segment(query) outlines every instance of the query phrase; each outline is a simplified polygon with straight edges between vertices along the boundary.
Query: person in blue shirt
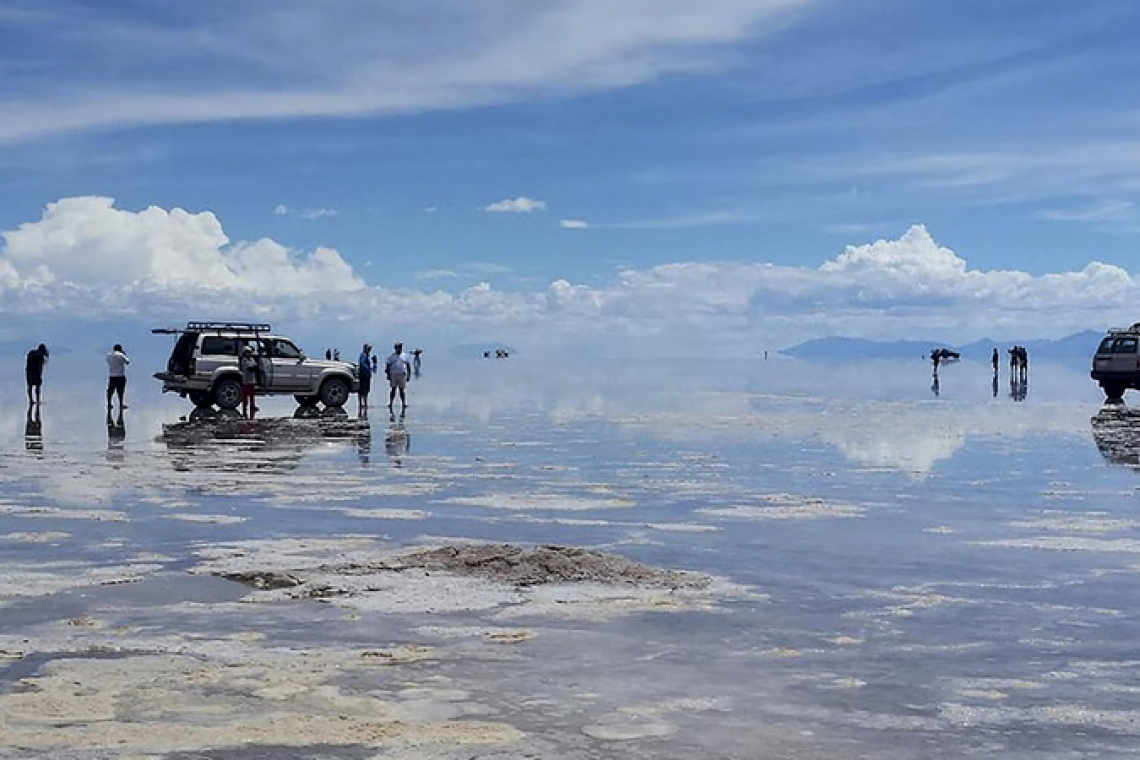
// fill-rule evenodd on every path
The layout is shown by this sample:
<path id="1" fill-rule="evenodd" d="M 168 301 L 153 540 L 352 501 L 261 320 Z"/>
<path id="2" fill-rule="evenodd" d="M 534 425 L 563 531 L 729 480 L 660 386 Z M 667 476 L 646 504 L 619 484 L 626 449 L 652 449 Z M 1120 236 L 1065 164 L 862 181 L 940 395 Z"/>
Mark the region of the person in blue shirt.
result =
<path id="1" fill-rule="evenodd" d="M 371 387 L 371 382 L 374 366 L 374 360 L 371 354 L 372 348 L 371 344 L 365 343 L 358 360 L 359 386 L 358 396 L 359 402 L 358 414 L 363 417 L 367 415 L 368 405 L 368 398 Z"/>

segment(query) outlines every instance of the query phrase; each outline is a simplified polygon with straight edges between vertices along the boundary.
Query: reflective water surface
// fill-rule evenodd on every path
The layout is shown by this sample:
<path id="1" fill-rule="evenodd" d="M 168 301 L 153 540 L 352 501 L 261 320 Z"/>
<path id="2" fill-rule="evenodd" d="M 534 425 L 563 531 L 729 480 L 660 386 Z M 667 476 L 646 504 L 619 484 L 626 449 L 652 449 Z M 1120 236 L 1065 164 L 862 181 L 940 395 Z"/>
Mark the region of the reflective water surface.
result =
<path id="1" fill-rule="evenodd" d="M 788 361 L 541 362 L 511 359 L 430 364 L 411 385 L 407 413 L 390 414 L 376 396 L 367 420 L 357 417 L 355 399 L 343 413 L 306 417 L 287 399 L 264 399 L 258 420 L 202 413 L 132 377 L 125 413 L 106 414 L 99 377 L 84 378 L 78 360 L 49 368 L 42 407 L 27 409 L 20 385 L 3 386 L 0 436 L 0 757 L 800 757 L 1125 756 L 1140 747 L 1140 657 L 1136 656 L 1140 522 L 1135 507 L 1140 474 L 1140 418 L 1127 406 L 1106 406 L 1083 370 L 1038 363 L 1025 384 L 966 361 L 931 370 L 923 361 L 830 365 Z M 572 545 L 716 579 L 698 594 L 634 588 L 501 589 L 421 571 L 389 583 L 387 551 L 469 542 Z M 256 572 L 264 588 L 224 580 L 222 571 Z M 304 579 L 309 598 L 288 595 Z"/>

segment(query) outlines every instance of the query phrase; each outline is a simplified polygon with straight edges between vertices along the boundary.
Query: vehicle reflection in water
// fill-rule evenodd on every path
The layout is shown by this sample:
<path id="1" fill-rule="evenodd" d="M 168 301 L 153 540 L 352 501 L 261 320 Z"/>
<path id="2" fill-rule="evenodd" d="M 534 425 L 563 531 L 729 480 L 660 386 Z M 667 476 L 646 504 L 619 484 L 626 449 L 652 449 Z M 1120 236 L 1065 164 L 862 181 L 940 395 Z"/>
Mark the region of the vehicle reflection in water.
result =
<path id="1" fill-rule="evenodd" d="M 1123 466 L 1140 470 L 1140 409 L 1127 407 L 1122 404 L 1106 404 L 1091 420 L 1093 438 L 1101 454 L 1110 465 Z"/>
<path id="2" fill-rule="evenodd" d="M 343 408 L 322 409 L 311 407 L 299 407 L 292 417 L 245 419 L 235 410 L 196 409 L 183 421 L 163 425 L 160 441 L 167 445 L 175 469 L 181 471 L 208 469 L 231 471 L 285 471 L 295 469 L 301 462 L 307 450 L 332 442 L 354 443 L 359 449 L 371 447 L 371 430 L 367 419 L 350 418 Z"/>

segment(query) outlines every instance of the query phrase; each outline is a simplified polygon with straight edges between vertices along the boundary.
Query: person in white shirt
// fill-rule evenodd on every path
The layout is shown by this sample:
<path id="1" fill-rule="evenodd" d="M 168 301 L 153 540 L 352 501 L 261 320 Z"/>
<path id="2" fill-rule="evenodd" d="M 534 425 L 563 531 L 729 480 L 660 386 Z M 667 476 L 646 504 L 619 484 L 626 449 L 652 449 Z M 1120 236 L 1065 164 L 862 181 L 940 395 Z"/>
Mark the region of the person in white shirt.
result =
<path id="1" fill-rule="evenodd" d="M 112 351 L 106 356 L 109 376 L 106 396 L 108 409 L 112 408 L 112 399 L 114 394 L 118 394 L 120 410 L 125 409 L 127 406 L 124 401 L 126 382 L 126 366 L 130 363 L 130 359 L 126 355 L 121 344 L 114 344 Z"/>
<path id="2" fill-rule="evenodd" d="M 402 410 L 406 408 L 406 385 L 409 373 L 409 364 L 403 353 L 403 343 L 394 343 L 394 352 L 387 358 L 385 372 L 390 385 L 389 403 L 387 408 L 392 409 L 395 397 L 398 391 L 400 397 Z"/>

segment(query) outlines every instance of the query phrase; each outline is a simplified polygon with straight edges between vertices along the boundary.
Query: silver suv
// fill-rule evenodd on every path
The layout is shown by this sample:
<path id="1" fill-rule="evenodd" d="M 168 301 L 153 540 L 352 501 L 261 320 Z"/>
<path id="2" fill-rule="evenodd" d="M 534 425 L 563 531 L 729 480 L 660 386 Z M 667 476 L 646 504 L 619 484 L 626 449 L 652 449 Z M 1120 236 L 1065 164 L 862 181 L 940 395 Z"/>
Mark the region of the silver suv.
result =
<path id="1" fill-rule="evenodd" d="M 251 346 L 258 361 L 261 379 L 257 387 L 258 395 L 292 394 L 301 406 L 314 406 L 320 403 L 333 408 L 343 406 L 359 387 L 358 368 L 353 363 L 309 358 L 288 338 L 272 334 L 269 324 L 225 322 L 189 322 L 184 329 L 156 328 L 151 333 L 179 335 L 164 372 L 155 373 L 155 377 L 163 382 L 163 392 L 175 392 L 190 399 L 197 407 L 217 406 L 224 409 L 234 409 L 241 403 L 242 383 L 238 359 L 245 346 Z"/>
<path id="2" fill-rule="evenodd" d="M 1102 340 L 1093 358 L 1091 377 L 1099 383 L 1109 401 L 1119 401 L 1127 388 L 1140 389 L 1140 323 L 1136 323 L 1128 328 L 1110 330 Z"/>

